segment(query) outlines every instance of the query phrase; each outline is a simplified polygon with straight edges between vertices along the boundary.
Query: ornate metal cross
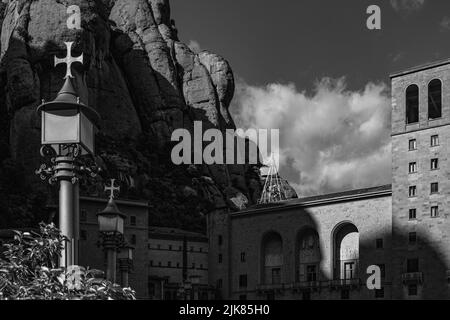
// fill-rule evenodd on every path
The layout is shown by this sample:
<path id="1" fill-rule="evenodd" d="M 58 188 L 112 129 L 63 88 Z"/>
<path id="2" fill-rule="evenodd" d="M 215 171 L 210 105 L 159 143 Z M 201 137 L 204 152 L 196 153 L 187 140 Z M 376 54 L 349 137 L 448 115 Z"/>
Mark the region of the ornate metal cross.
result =
<path id="1" fill-rule="evenodd" d="M 109 192 L 110 193 L 109 196 L 110 199 L 114 199 L 114 193 L 115 191 L 119 192 L 120 191 L 120 187 L 115 187 L 114 184 L 116 179 L 110 179 L 111 183 L 112 184 L 108 187 L 109 186 L 105 186 L 105 192 Z"/>
<path id="2" fill-rule="evenodd" d="M 61 59 L 61 58 L 54 57 L 54 63 L 56 67 L 59 63 L 63 63 L 67 64 L 66 74 L 64 78 L 64 79 L 69 78 L 73 78 L 71 71 L 71 64 L 77 62 L 83 63 L 83 52 L 80 56 L 76 57 L 72 57 L 71 53 L 71 49 L 73 42 L 64 42 L 66 46 L 67 50 L 67 55 L 66 57 Z"/>

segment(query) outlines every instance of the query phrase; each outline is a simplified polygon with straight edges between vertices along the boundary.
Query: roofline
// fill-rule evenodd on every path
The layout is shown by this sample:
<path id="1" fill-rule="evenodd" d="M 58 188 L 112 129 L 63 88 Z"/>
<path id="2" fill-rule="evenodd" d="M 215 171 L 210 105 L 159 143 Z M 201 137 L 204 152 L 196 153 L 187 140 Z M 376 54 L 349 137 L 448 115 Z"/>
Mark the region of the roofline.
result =
<path id="1" fill-rule="evenodd" d="M 450 64 L 450 59 L 446 59 L 444 60 L 440 60 L 413 67 L 402 70 L 393 73 L 388 76 L 392 79 L 401 76 L 414 73 L 425 70 L 445 65 Z"/>
<path id="2" fill-rule="evenodd" d="M 117 204 L 128 205 L 128 206 L 131 205 L 142 207 L 149 207 L 149 202 L 147 201 L 127 200 L 114 199 L 114 200 Z M 107 203 L 109 199 L 103 198 L 94 197 L 84 196 L 80 196 L 80 200 L 85 200 L 94 202 Z"/>
<path id="3" fill-rule="evenodd" d="M 274 209 L 279 211 L 302 207 L 302 208 L 319 206 L 323 205 L 330 204 L 353 201 L 354 200 L 360 200 L 372 198 L 391 196 L 392 194 L 392 188 L 387 189 L 387 186 L 379 186 L 386 189 L 370 191 L 363 193 L 357 193 L 340 196 L 335 196 L 335 197 L 331 194 L 329 198 L 320 199 L 308 201 L 302 201 L 302 199 L 297 199 L 284 201 L 280 206 L 274 206 L 250 209 L 236 212 L 229 214 L 233 217 L 236 217 L 246 215 L 260 214 L 262 213 L 274 211 Z"/>

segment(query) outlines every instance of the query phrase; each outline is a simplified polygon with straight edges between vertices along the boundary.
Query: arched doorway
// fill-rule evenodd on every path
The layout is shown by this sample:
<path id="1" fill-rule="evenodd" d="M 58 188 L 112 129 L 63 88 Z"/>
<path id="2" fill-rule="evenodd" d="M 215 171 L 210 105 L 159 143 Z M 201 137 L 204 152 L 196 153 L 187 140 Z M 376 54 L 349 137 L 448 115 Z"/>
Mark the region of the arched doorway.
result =
<path id="1" fill-rule="evenodd" d="M 333 239 L 334 243 L 334 278 L 339 279 L 350 280 L 359 278 L 359 232 L 355 225 L 351 223 L 344 223 L 336 228 Z"/>

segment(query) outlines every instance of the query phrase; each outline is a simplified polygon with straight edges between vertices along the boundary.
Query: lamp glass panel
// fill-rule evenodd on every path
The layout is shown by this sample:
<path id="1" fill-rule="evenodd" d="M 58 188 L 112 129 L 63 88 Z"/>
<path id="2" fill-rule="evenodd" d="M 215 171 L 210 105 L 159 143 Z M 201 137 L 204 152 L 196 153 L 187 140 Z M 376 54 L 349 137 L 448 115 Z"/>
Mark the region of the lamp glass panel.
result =
<path id="1" fill-rule="evenodd" d="M 94 154 L 94 148 L 95 128 L 93 124 L 84 114 L 85 113 L 81 113 L 80 118 L 81 122 L 80 126 L 81 132 L 81 142 L 88 153 Z"/>
<path id="2" fill-rule="evenodd" d="M 45 144 L 75 143 L 79 142 L 79 114 L 72 110 L 64 110 L 60 111 L 47 111 L 43 112 L 42 131 L 42 143 Z"/>

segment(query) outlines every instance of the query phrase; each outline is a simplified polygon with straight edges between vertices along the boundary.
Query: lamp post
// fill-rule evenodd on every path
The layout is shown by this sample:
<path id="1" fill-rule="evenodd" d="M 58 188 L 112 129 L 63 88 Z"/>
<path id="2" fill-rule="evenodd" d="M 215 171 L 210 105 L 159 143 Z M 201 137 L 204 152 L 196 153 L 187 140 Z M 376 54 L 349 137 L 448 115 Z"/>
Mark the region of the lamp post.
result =
<path id="1" fill-rule="evenodd" d="M 127 244 L 125 244 L 120 250 L 118 254 L 120 273 L 121 271 L 121 283 L 122 287 L 128 287 L 129 285 L 129 274 L 131 267 L 132 269 L 133 257 L 133 253 L 134 247 L 131 246 Z"/>
<path id="2" fill-rule="evenodd" d="M 114 187 L 114 183 L 115 179 L 111 179 L 111 187 L 105 187 L 105 191 L 110 191 L 110 195 L 109 200 L 105 209 L 97 214 L 99 228 L 102 238 L 102 243 L 107 255 L 107 264 L 106 279 L 114 283 L 116 282 L 117 249 L 123 244 L 124 222 L 125 216 L 118 208 L 114 200 L 114 192 L 121 189 L 118 187 Z"/>
<path id="3" fill-rule="evenodd" d="M 71 57 L 71 50 L 72 42 L 66 42 L 68 56 L 62 60 L 55 57 L 55 66 L 60 63 L 66 63 L 67 67 L 64 85 L 53 101 L 47 102 L 43 100 L 37 111 L 41 116 L 41 155 L 49 160 L 50 164 L 44 164 L 35 172 L 44 180 L 48 179 L 50 184 L 59 183 L 59 228 L 67 240 L 62 251 L 60 262 L 60 267 L 66 267 L 78 264 L 79 218 L 79 201 L 78 196 L 79 180 L 82 175 L 87 173 L 92 176 L 96 176 L 97 166 L 93 165 L 87 165 L 88 157 L 82 156 L 89 156 L 93 159 L 94 154 L 95 134 L 97 130 L 96 125 L 100 118 L 95 110 L 81 102 L 79 97 L 72 84 L 71 64 L 75 62 L 83 63 L 83 55 L 76 57 Z"/>

